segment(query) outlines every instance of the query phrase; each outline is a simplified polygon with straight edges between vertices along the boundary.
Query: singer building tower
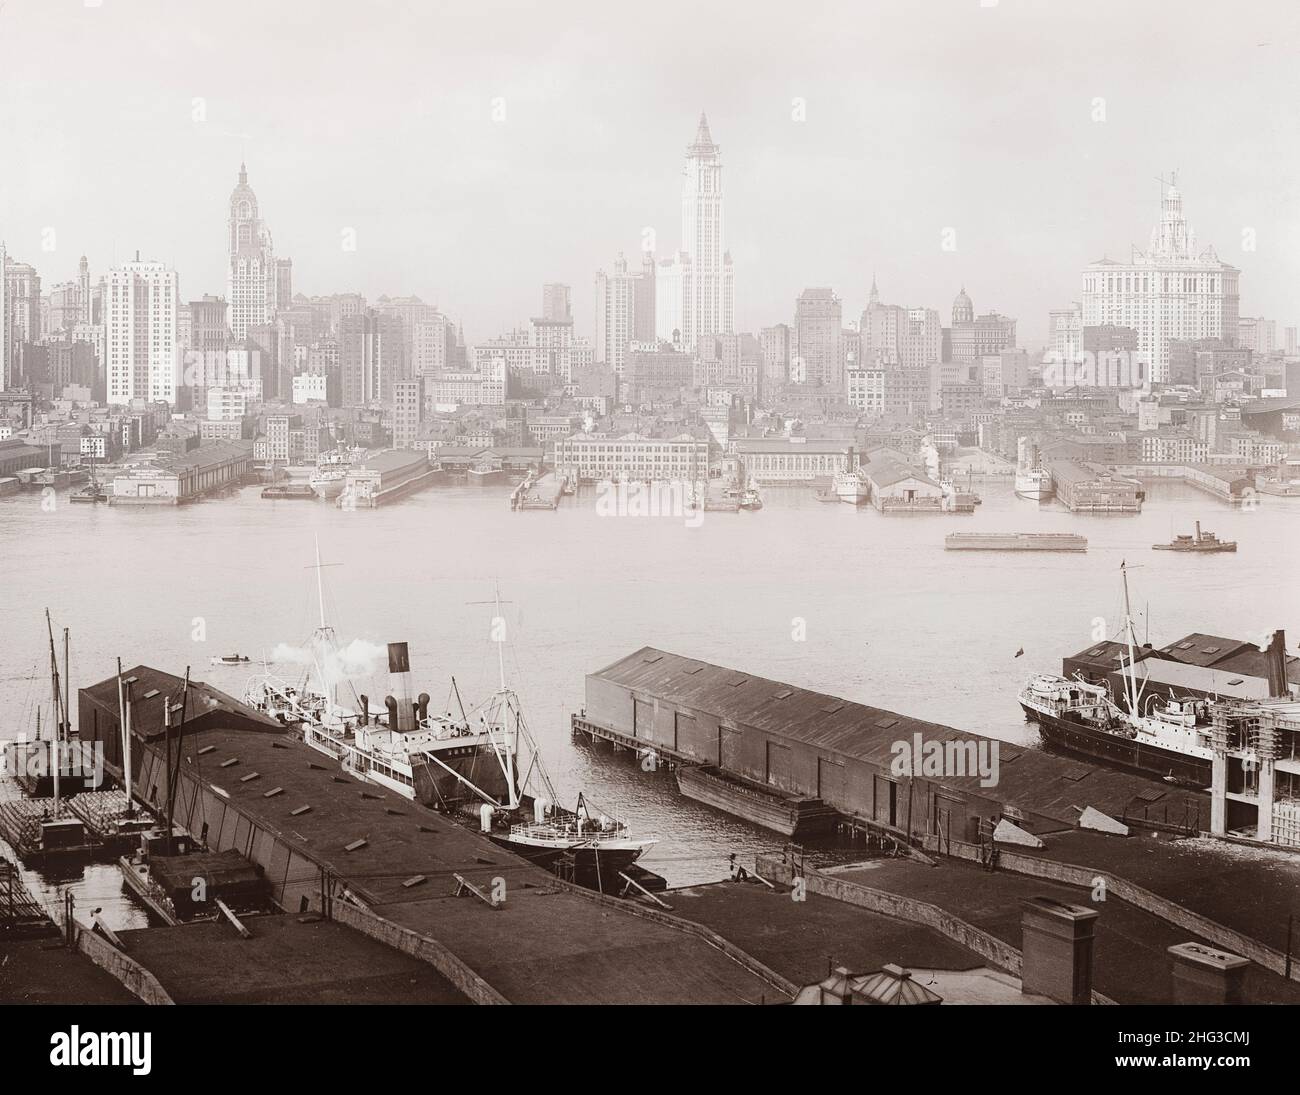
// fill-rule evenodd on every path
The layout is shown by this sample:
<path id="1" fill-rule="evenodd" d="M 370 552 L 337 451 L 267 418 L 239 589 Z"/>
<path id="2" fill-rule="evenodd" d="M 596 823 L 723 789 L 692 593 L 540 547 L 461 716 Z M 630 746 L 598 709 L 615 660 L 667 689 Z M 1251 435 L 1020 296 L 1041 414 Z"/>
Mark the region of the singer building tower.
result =
<path id="1" fill-rule="evenodd" d="M 259 215 L 256 195 L 249 185 L 245 166 L 241 164 L 238 183 L 231 195 L 229 221 L 229 257 L 227 292 L 230 331 L 237 342 L 248 338 L 250 329 L 268 324 L 273 317 L 277 304 L 277 278 L 271 236 Z"/>
<path id="2" fill-rule="evenodd" d="M 679 343 L 685 350 L 695 350 L 703 337 L 733 333 L 733 272 L 730 254 L 725 250 L 721 149 L 713 142 L 705 114 L 701 114 L 695 139 L 687 149 L 683 174 L 681 250 L 670 259 L 661 260 L 656 278 L 655 307 L 657 337 Z"/>

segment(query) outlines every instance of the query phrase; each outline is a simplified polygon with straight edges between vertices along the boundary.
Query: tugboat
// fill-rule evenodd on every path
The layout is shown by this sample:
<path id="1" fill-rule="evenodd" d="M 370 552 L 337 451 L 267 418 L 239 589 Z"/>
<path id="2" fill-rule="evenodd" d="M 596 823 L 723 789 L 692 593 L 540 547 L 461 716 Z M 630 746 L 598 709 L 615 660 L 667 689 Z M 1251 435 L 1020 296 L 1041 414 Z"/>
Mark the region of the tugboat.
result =
<path id="1" fill-rule="evenodd" d="M 1106 685 L 1051 675 L 1034 676 L 1017 697 L 1027 718 L 1036 722 L 1045 741 L 1071 753 L 1115 764 L 1179 785 L 1202 788 L 1210 785 L 1213 754 L 1208 704 L 1202 700 L 1170 698 L 1161 703 L 1153 696 L 1143 697 L 1143 687 L 1134 670 L 1137 642 L 1129 608 L 1127 567 L 1122 564 L 1128 658 L 1121 659 L 1125 706 L 1122 710 L 1111 698 Z"/>
<path id="2" fill-rule="evenodd" d="M 210 664 L 214 666 L 231 666 L 249 663 L 251 658 L 235 653 L 234 654 L 215 656 L 210 659 Z"/>
<path id="3" fill-rule="evenodd" d="M 741 509 L 750 510 L 757 510 L 762 508 L 763 504 L 760 494 L 754 481 L 750 480 L 744 492 L 739 499 L 739 505 Z"/>
<path id="4" fill-rule="evenodd" d="M 1195 524 L 1195 535 L 1181 534 L 1168 544 L 1152 544 L 1153 550 L 1164 550 L 1207 553 L 1236 552 L 1238 544 L 1234 541 L 1222 541 L 1212 532 L 1202 532 L 1199 520 Z"/>

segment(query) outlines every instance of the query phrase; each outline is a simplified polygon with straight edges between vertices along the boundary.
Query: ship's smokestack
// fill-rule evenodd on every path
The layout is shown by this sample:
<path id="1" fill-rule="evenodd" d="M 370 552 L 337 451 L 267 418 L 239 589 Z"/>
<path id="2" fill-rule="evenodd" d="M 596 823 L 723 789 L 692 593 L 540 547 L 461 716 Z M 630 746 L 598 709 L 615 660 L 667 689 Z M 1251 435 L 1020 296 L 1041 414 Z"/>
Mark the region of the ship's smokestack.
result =
<path id="1" fill-rule="evenodd" d="M 369 700 L 368 696 L 360 693 L 359 697 L 361 709 L 360 714 L 361 725 L 365 726 L 369 726 Z"/>
<path id="2" fill-rule="evenodd" d="M 1286 655 L 1285 634 L 1283 630 L 1279 629 L 1274 631 L 1266 658 L 1270 697 L 1288 697 L 1289 693 L 1286 666 Z"/>
<path id="3" fill-rule="evenodd" d="M 430 699 L 428 693 L 422 692 L 417 698 L 417 716 L 418 720 L 422 721 L 427 718 Z"/>
<path id="4" fill-rule="evenodd" d="M 408 646 L 406 642 L 388 643 L 387 649 L 390 679 L 396 704 L 396 723 L 391 720 L 392 710 L 390 706 L 390 726 L 400 732 L 407 732 L 415 730 L 415 715 L 411 697 L 409 657 Z"/>

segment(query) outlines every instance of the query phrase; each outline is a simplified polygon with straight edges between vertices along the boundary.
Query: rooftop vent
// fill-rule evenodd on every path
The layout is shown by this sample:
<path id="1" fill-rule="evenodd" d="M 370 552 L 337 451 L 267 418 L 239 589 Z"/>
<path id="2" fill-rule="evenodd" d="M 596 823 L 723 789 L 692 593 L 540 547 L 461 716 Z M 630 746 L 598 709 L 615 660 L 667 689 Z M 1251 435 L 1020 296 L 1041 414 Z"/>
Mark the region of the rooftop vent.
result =
<path id="1" fill-rule="evenodd" d="M 779 700 L 783 700 L 793 695 L 793 691 L 790 689 L 784 689 L 774 695 L 772 699 Z"/>
<path id="2" fill-rule="evenodd" d="M 877 720 L 876 725 L 878 728 L 887 729 L 897 724 L 898 723 L 898 719 L 894 717 L 887 717 Z"/>
<path id="3" fill-rule="evenodd" d="M 648 655 L 641 660 L 647 664 L 653 664 L 662 660 L 663 655 L 656 653 L 654 654 Z"/>
<path id="4" fill-rule="evenodd" d="M 240 778 L 240 782 L 247 783 L 260 777 L 260 773 L 254 771 Z"/>
<path id="5" fill-rule="evenodd" d="M 151 689 L 143 695 L 142 699 L 150 699 L 159 695 L 160 691 L 157 689 Z"/>
<path id="6" fill-rule="evenodd" d="M 842 709 L 845 705 L 843 701 L 833 701 L 823 706 L 822 710 L 828 714 L 832 714 Z"/>
<path id="7" fill-rule="evenodd" d="M 684 673 L 692 675 L 699 673 L 705 668 L 704 665 L 696 665 L 682 669 Z"/>

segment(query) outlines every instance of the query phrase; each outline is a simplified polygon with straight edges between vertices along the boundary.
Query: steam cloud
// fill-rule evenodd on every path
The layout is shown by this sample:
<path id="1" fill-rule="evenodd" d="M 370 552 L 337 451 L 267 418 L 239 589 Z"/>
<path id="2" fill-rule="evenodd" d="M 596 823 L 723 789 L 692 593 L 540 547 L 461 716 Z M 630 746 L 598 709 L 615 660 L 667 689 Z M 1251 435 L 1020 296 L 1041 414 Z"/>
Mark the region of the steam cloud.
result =
<path id="1" fill-rule="evenodd" d="M 386 664 L 387 646 L 358 638 L 339 648 L 317 650 L 310 646 L 301 646 L 284 643 L 278 644 L 271 653 L 271 662 L 309 666 L 318 661 L 322 663 L 323 670 L 331 677 L 362 678 L 373 676 Z"/>

